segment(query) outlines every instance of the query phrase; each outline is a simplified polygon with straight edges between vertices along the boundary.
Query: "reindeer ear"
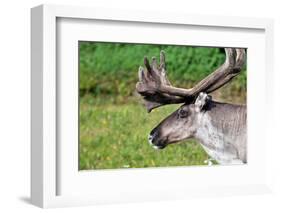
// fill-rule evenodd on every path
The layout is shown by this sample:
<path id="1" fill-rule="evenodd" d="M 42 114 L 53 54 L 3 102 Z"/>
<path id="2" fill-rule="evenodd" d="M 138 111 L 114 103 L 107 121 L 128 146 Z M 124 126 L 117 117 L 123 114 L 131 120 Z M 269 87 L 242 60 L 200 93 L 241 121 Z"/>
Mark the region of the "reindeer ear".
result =
<path id="1" fill-rule="evenodd" d="M 205 93 L 201 92 L 198 96 L 195 102 L 195 110 L 196 112 L 200 112 L 203 108 L 212 98 L 212 97 Z"/>

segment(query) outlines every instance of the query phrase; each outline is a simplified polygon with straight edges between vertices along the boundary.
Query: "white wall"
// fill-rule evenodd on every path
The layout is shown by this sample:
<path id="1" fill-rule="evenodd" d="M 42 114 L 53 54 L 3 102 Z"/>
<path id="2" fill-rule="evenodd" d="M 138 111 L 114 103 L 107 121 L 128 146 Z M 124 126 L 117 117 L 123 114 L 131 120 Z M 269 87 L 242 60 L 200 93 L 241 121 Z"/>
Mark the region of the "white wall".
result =
<path id="1" fill-rule="evenodd" d="M 69 4 L 73 5 L 78 4 L 73 0 L 42 1 L 32 0 L 10 0 L 1 2 L 0 13 L 1 17 L 0 48 L 1 75 L 0 80 L 1 101 L 0 108 L 0 142 L 1 146 L 0 153 L 1 170 L 0 181 L 0 212 L 22 211 L 31 212 L 37 212 L 39 209 L 28 204 L 29 188 L 30 156 L 29 158 L 30 141 L 30 114 L 29 110 L 30 94 L 30 13 L 29 9 L 34 6 L 44 3 Z M 280 7 L 277 1 L 266 0 L 258 1 L 235 0 L 235 1 L 218 0 L 204 1 L 199 0 L 187 1 L 174 0 L 165 2 L 163 0 L 157 1 L 141 0 L 129 1 L 115 0 L 93 1 L 80 0 L 78 5 L 87 6 L 96 6 L 129 9 L 152 10 L 158 11 L 181 12 L 196 14 L 209 14 L 239 16 L 264 17 L 274 18 L 275 22 L 275 69 L 276 75 L 275 79 L 276 91 L 281 91 L 280 87 L 281 77 L 281 65 L 280 54 L 277 48 L 281 46 L 281 16 Z M 269 195 L 225 198 L 215 199 L 196 199 L 192 200 L 138 204 L 116 205 L 76 208 L 68 209 L 71 212 L 81 211 L 90 212 L 111 212 L 115 211 L 130 212 L 142 212 L 147 211 L 168 212 L 172 212 L 184 210 L 190 212 L 196 211 L 221 212 L 253 211 L 270 212 L 275 212 L 281 209 L 279 203 L 281 199 L 281 186 L 280 182 L 281 178 L 281 169 L 275 170 L 275 195 Z M 281 141 L 272 141 L 274 146 L 273 155 L 275 160 L 273 166 L 279 166 L 280 156 L 279 152 Z M 281 109 L 281 94 L 275 94 L 280 99 L 276 101 L 276 109 Z M 63 209 L 50 210 L 57 213 L 63 210 Z M 276 117 L 276 122 L 280 117 L 280 112 Z"/>

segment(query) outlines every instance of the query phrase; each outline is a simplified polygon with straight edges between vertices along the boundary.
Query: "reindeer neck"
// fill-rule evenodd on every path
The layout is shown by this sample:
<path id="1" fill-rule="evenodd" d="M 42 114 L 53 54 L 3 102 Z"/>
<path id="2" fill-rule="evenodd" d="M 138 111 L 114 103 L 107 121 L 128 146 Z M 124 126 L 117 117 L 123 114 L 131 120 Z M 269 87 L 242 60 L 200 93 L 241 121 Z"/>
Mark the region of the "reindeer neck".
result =
<path id="1" fill-rule="evenodd" d="M 208 154 L 213 158 L 219 162 L 231 162 L 235 159 L 239 158 L 239 152 L 236 145 L 238 144 L 236 142 L 239 138 L 239 136 L 243 130 L 243 125 L 240 125 L 241 121 L 244 117 L 245 111 L 244 106 L 216 102 L 212 102 L 206 107 L 205 111 L 199 114 L 197 120 L 197 130 L 194 136 L 199 142 Z"/>

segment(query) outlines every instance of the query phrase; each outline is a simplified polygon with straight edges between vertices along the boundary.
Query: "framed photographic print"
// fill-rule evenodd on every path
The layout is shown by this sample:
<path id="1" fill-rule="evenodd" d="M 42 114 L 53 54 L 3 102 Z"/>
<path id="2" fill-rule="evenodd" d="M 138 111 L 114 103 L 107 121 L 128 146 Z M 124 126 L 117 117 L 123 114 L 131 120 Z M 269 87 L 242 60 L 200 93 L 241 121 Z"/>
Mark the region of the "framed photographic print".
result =
<path id="1" fill-rule="evenodd" d="M 270 192 L 270 162 L 268 153 L 272 128 L 269 114 L 273 101 L 270 95 L 272 72 L 272 21 L 268 19 L 204 16 L 153 13 L 142 11 L 124 11 L 47 5 L 43 5 L 32 9 L 32 129 L 31 196 L 33 204 L 43 207 L 67 206 L 186 198 L 190 197 L 236 195 Z"/>

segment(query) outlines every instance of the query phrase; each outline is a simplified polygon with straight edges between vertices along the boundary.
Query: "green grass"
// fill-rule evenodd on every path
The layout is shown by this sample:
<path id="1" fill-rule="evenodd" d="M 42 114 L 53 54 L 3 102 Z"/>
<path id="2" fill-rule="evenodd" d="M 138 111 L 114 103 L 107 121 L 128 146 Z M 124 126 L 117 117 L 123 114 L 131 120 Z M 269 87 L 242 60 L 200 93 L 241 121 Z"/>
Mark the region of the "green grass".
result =
<path id="1" fill-rule="evenodd" d="M 208 157 L 201 147 L 195 142 L 191 140 L 171 145 L 162 150 L 154 150 L 148 143 L 147 137 L 150 131 L 164 118 L 178 107 L 177 105 L 163 107 L 156 110 L 152 113 L 148 114 L 143 106 L 135 101 L 125 104 L 118 104 L 116 105 L 109 103 L 105 100 L 97 100 L 90 96 L 80 99 L 80 170 L 91 169 L 133 168 L 175 166 L 202 165 Z"/>

